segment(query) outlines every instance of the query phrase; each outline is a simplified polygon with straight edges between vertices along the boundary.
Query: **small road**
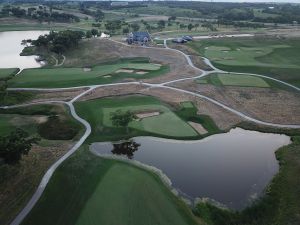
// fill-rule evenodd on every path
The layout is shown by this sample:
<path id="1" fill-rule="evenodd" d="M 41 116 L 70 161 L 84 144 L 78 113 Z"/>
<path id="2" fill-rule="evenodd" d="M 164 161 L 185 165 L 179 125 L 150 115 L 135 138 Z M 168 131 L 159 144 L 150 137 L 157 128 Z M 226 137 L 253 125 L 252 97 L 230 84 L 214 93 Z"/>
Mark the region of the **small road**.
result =
<path id="1" fill-rule="evenodd" d="M 91 126 L 87 121 L 77 115 L 73 103 L 83 96 L 96 89 L 96 88 L 122 85 L 137 84 L 143 85 L 154 88 L 158 87 L 176 91 L 192 95 L 204 99 L 221 107 L 247 120 L 258 124 L 282 128 L 300 128 L 300 125 L 287 124 L 288 125 L 265 122 L 251 117 L 209 97 L 193 92 L 173 87 L 166 85 L 176 82 L 187 80 L 200 78 L 208 75 L 212 73 L 228 73 L 228 72 L 220 70 L 214 67 L 208 59 L 203 57 L 204 62 L 212 68 L 212 71 L 205 71 L 195 66 L 189 56 L 180 50 L 169 48 L 167 45 L 167 40 L 164 40 L 164 48 L 147 47 L 147 48 L 162 49 L 169 51 L 174 51 L 183 55 L 190 66 L 199 71 L 200 75 L 193 77 L 177 79 L 158 84 L 154 84 L 143 82 L 123 82 L 110 84 L 92 85 L 63 88 L 9 88 L 9 90 L 22 91 L 61 91 L 79 89 L 87 89 L 68 102 L 62 101 L 46 101 L 33 103 L 8 106 L 2 106 L 1 109 L 8 109 L 20 107 L 23 107 L 40 104 L 66 104 L 69 108 L 72 116 L 85 127 L 85 131 L 83 135 L 69 151 L 52 165 L 47 171 L 43 177 L 37 189 L 28 203 L 12 222 L 11 225 L 19 225 L 28 214 L 40 198 L 45 189 L 45 188 L 57 167 L 60 165 L 80 147 L 91 133 Z M 244 73 L 236 73 L 239 74 L 243 74 L 261 77 L 273 80 L 300 91 L 299 88 L 285 82 L 264 75 Z M 117 43 L 131 47 L 126 44 L 114 40 L 110 40 Z M 146 47 L 140 46 L 144 49 Z"/>

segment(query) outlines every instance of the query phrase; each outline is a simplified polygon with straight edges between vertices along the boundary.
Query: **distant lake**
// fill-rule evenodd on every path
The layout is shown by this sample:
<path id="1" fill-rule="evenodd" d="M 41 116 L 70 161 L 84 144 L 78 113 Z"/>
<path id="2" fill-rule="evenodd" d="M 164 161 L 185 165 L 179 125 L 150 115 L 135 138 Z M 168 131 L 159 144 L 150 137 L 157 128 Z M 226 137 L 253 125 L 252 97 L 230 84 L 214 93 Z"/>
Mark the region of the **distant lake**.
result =
<path id="1" fill-rule="evenodd" d="M 132 142 L 128 142 L 121 144 L 114 144 L 109 142 L 95 143 L 91 144 L 90 150 L 98 155 L 107 154 L 117 154 L 123 157 L 133 159 L 160 169 L 171 179 L 173 187 L 177 189 L 182 195 L 192 200 L 198 197 L 207 197 L 215 200 L 225 205 L 230 208 L 237 209 L 245 208 L 253 200 L 261 196 L 264 190 L 273 177 L 279 170 L 279 166 L 274 154 L 277 149 L 290 143 L 290 138 L 285 135 L 256 132 L 235 128 L 226 133 L 213 135 L 204 139 L 196 141 L 181 141 L 149 137 L 141 137 L 133 138 Z"/>
<path id="2" fill-rule="evenodd" d="M 21 45 L 21 41 L 25 39 L 32 39 L 32 40 L 36 39 L 41 35 L 49 33 L 49 31 L 10 31 L 8 32 L 0 32 L 0 68 L 18 68 L 22 69 L 27 68 L 34 68 L 39 67 L 42 65 L 40 63 L 35 60 L 36 56 L 21 56 L 19 55 L 22 51 L 25 46 Z"/>

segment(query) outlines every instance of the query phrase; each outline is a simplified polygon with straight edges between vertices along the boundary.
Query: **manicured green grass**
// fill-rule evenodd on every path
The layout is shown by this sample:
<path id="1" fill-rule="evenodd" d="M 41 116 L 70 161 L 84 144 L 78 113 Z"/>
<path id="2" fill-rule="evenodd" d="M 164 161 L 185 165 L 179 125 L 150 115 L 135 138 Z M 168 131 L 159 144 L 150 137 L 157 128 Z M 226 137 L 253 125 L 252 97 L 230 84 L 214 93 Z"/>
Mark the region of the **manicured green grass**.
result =
<path id="1" fill-rule="evenodd" d="M 148 78 L 160 75 L 168 71 L 168 67 L 143 61 L 144 62 L 132 62 L 132 60 L 128 60 L 126 61 L 92 67 L 90 71 L 84 71 L 84 68 L 54 68 L 48 69 L 44 68 L 30 69 L 23 70 L 19 76 L 13 78 L 9 83 L 9 87 L 53 87 L 53 88 L 89 85 L 108 83 L 119 81 L 123 80 L 127 78 L 133 78 L 137 79 Z M 129 69 L 136 70 L 132 73 L 128 73 L 124 72 L 117 73 L 115 72 L 120 69 Z M 149 72 L 143 75 L 139 74 L 134 73 L 140 70 Z"/>
<path id="2" fill-rule="evenodd" d="M 118 224 L 127 225 L 144 224 L 155 225 L 160 224 L 169 225 L 175 225 L 196 224 L 187 206 L 171 193 L 168 189 L 157 176 L 149 172 L 126 163 L 117 161 L 104 159 L 95 156 L 87 150 L 87 145 L 86 148 L 79 151 L 58 168 L 53 177 L 48 184 L 44 193 L 37 204 L 25 219 L 22 224 L 39 225 L 37 224 L 50 225 L 80 225 L 103 224 L 107 225 Z"/>
<path id="3" fill-rule="evenodd" d="M 138 96 L 129 96 L 131 97 L 111 98 L 99 99 L 76 103 L 75 105 L 79 115 L 88 120 L 92 126 L 92 134 L 89 140 L 116 140 L 128 137 L 144 135 L 149 135 L 178 138 L 194 138 L 198 137 L 197 132 L 173 112 L 164 104 L 152 97 Z M 148 110 L 161 112 L 160 115 L 133 121 L 129 123 L 130 132 L 126 133 L 126 129 L 113 126 L 110 117 L 110 113 L 119 109 L 124 111 L 129 110 L 139 112 Z"/>
<path id="4" fill-rule="evenodd" d="M 233 86 L 240 86 L 259 87 L 269 87 L 268 83 L 263 80 L 262 78 L 248 75 L 227 74 L 226 74 L 217 74 L 218 78 L 219 78 L 223 85 L 228 86 L 226 85 Z"/>
<path id="5" fill-rule="evenodd" d="M 20 69 L 14 68 L 11 68 L 7 69 L 0 69 L 0 79 L 3 78 L 16 74 L 19 70 Z"/>
<path id="6" fill-rule="evenodd" d="M 226 38 L 216 39 L 202 40 L 199 42 L 195 41 L 188 44 L 203 55 L 211 60 L 215 66 L 223 70 L 233 72 L 245 72 L 261 74 L 277 78 L 300 87 L 300 43 L 299 39 L 286 39 L 278 40 L 280 39 L 254 38 Z"/>

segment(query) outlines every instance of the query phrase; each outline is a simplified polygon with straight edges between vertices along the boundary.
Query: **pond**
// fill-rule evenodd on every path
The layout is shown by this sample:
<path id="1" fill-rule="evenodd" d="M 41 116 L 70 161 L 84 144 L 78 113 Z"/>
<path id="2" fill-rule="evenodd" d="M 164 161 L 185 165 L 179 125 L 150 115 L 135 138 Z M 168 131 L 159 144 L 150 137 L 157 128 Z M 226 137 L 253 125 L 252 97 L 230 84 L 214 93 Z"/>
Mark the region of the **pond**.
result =
<path id="1" fill-rule="evenodd" d="M 24 47 L 25 46 L 21 45 L 21 41 L 25 39 L 32 39 L 32 40 L 36 39 L 41 35 L 49 33 L 49 31 L 12 31 L 8 32 L 0 32 L 0 68 L 18 68 L 22 69 L 29 68 L 33 68 L 40 67 L 42 63 L 40 63 L 35 60 L 37 56 L 21 56 L 19 55 L 22 51 Z"/>
<path id="2" fill-rule="evenodd" d="M 98 155 L 116 154 L 122 157 L 136 160 L 159 169 L 170 178 L 173 187 L 183 196 L 192 200 L 198 197 L 202 198 L 206 197 L 214 200 L 233 209 L 241 209 L 246 207 L 255 199 L 262 195 L 264 190 L 273 177 L 279 170 L 279 166 L 274 154 L 277 149 L 290 143 L 290 137 L 278 134 L 263 133 L 235 128 L 226 133 L 213 135 L 204 139 L 195 141 L 181 141 L 149 137 L 137 137 L 124 143 L 120 143 L 100 142 L 91 144 L 90 150 Z"/>

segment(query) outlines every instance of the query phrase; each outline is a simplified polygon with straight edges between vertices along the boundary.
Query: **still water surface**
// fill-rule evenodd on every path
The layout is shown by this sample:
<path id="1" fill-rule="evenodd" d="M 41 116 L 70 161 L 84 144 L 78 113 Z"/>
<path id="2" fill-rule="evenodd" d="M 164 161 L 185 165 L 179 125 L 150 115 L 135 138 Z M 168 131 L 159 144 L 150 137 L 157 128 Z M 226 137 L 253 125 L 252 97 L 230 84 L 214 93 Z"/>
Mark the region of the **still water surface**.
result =
<path id="1" fill-rule="evenodd" d="M 171 179 L 173 187 L 177 189 L 181 194 L 192 199 L 199 197 L 207 197 L 215 200 L 233 209 L 241 209 L 248 205 L 254 199 L 260 196 L 267 185 L 278 171 L 279 166 L 274 153 L 280 147 L 290 143 L 290 138 L 284 135 L 264 133 L 236 128 L 227 133 L 214 135 L 198 141 L 180 141 L 149 137 L 138 137 L 131 140 L 134 141 L 121 144 L 113 144 L 109 142 L 94 143 L 90 146 L 90 150 L 98 154 L 117 154 L 121 157 L 126 157 L 160 169 Z"/>
<path id="2" fill-rule="evenodd" d="M 25 46 L 21 45 L 21 41 L 25 39 L 32 39 L 32 40 L 36 39 L 41 35 L 49 33 L 49 31 L 11 31 L 9 32 L 0 32 L 0 68 L 18 68 L 22 69 L 29 68 L 34 68 L 39 67 L 42 65 L 40 63 L 35 60 L 36 56 L 21 56 L 19 55 Z"/>

